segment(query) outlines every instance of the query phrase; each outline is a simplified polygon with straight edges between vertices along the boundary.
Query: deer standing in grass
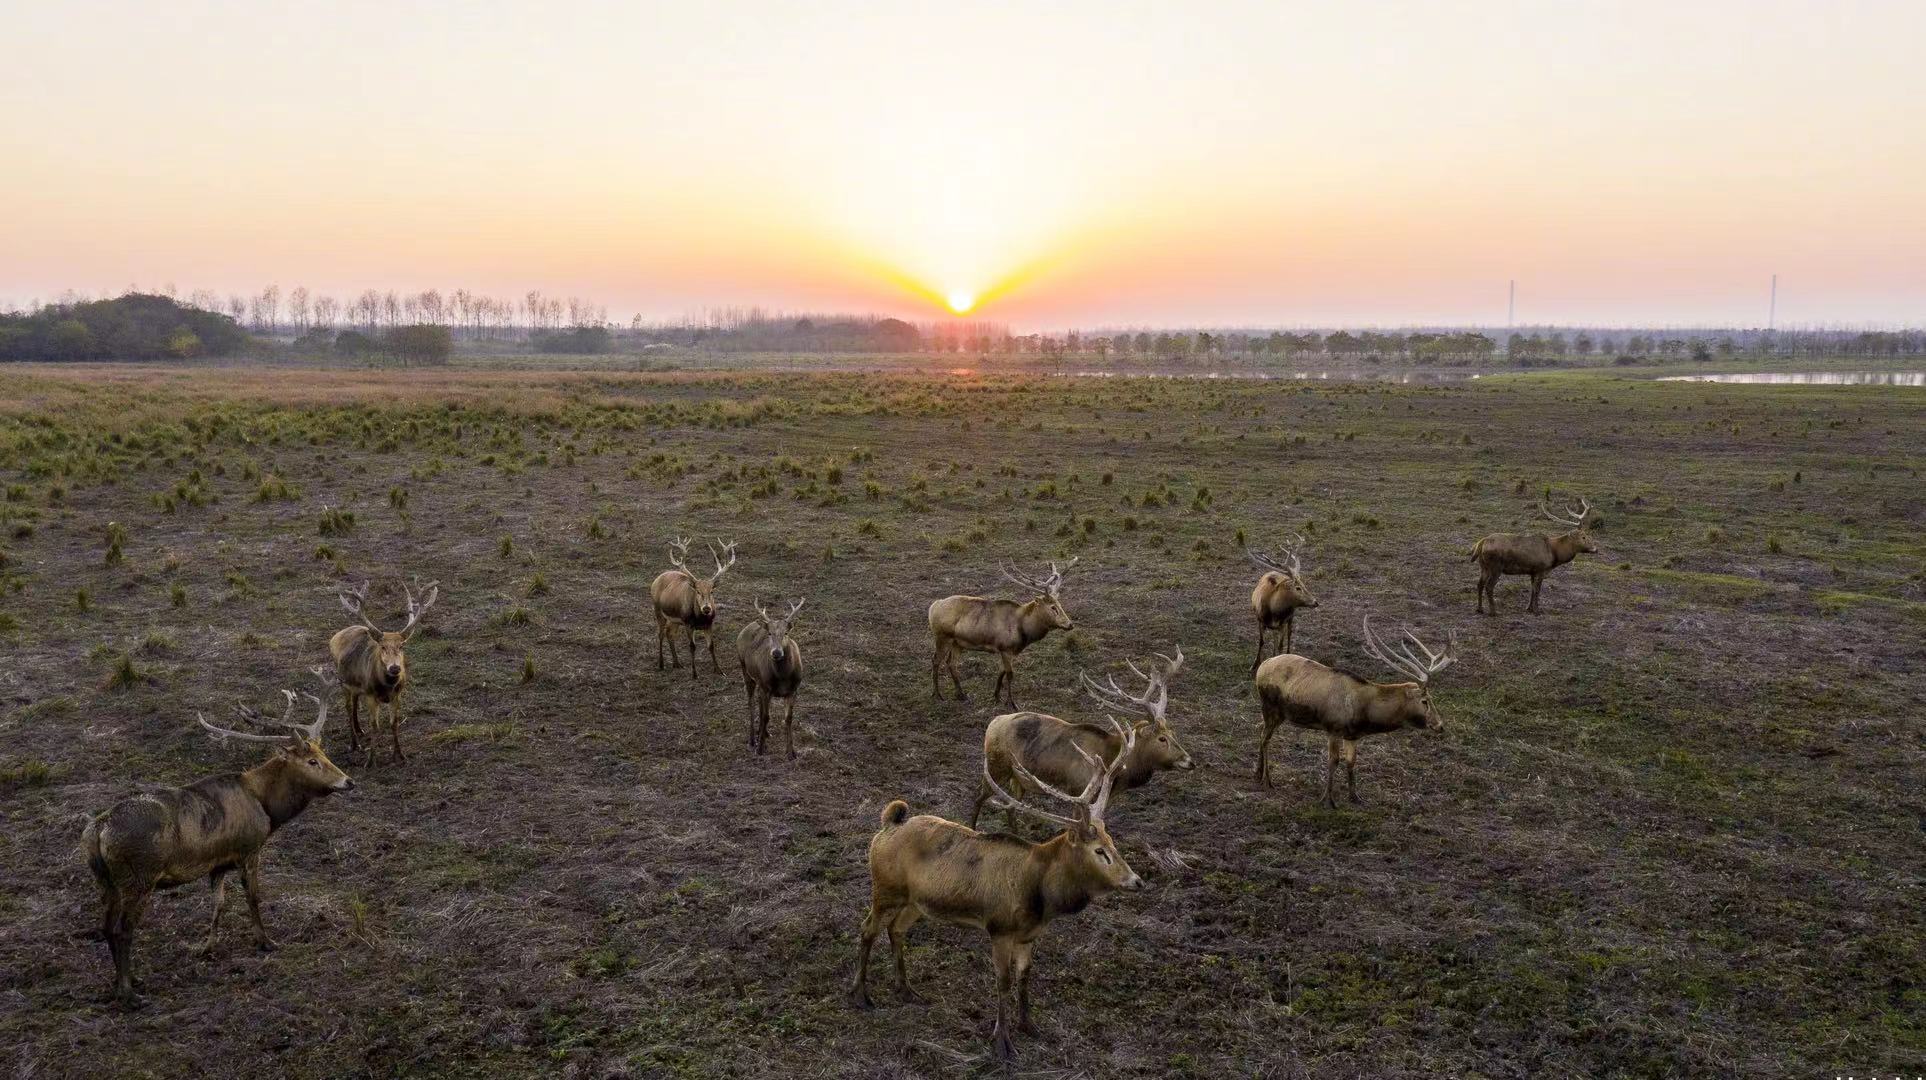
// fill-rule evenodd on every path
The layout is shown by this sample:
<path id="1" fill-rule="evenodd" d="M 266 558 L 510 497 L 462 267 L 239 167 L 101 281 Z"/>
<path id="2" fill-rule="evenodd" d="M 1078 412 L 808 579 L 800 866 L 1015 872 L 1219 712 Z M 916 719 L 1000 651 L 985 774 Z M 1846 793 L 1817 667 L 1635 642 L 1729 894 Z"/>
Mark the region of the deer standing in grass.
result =
<path id="1" fill-rule="evenodd" d="M 354 782 L 330 761 L 320 746 L 327 716 L 327 703 L 309 694 L 319 713 L 309 725 L 292 722 L 296 693 L 286 690 L 287 710 L 277 724 L 290 730 L 286 735 L 251 734 L 213 726 L 201 715 L 199 725 L 223 742 L 231 738 L 272 744 L 278 748 L 271 758 L 243 772 L 213 775 L 186 786 L 129 797 L 92 820 L 83 831 L 83 845 L 104 905 L 102 929 L 115 965 L 114 994 L 124 1005 L 136 1003 L 131 944 L 150 894 L 206 878 L 214 894 L 214 912 L 200 952 L 212 951 L 225 900 L 225 875 L 239 870 L 259 947 L 275 947 L 262 922 L 261 854 L 270 835 L 302 812 L 315 799 L 354 788 Z M 242 716 L 252 724 L 264 724 L 251 710 L 241 709 Z"/>
<path id="2" fill-rule="evenodd" d="M 966 700 L 955 661 L 958 650 L 997 653 L 1001 666 L 992 697 L 1015 709 L 1013 659 L 1054 629 L 1069 631 L 1075 628 L 1060 599 L 1063 573 L 1052 560 L 1050 574 L 1040 579 L 1006 568 L 1002 570 L 1004 577 L 1034 595 L 1027 603 L 957 594 L 932 603 L 927 616 L 934 641 L 932 675 L 935 698 L 941 699 L 940 677 L 947 668 L 959 701 Z M 1073 557 L 1064 567 L 1065 571 L 1078 562 Z"/>
<path id="3" fill-rule="evenodd" d="M 1300 551 L 1303 541 L 1302 536 L 1294 536 L 1293 541 L 1284 550 L 1284 559 L 1279 559 L 1267 553 L 1246 549 L 1247 556 L 1265 571 L 1251 593 L 1251 605 L 1258 623 L 1257 653 L 1252 666 L 1253 673 L 1266 657 L 1265 646 L 1267 631 L 1281 630 L 1283 645 L 1281 652 L 1288 653 L 1292 651 L 1295 612 L 1300 609 L 1316 609 L 1320 604 L 1302 580 Z"/>
<path id="4" fill-rule="evenodd" d="M 403 585 L 408 607 L 407 622 L 399 631 L 383 631 L 364 613 L 369 584 L 340 593 L 340 602 L 348 612 L 361 620 L 361 625 L 347 627 L 335 633 L 330 640 L 330 651 L 343 692 L 350 725 L 351 753 L 360 750 L 359 706 L 364 697 L 370 700 L 371 717 L 365 765 L 375 766 L 382 706 L 387 704 L 392 748 L 397 762 L 407 763 L 399 739 L 402 694 L 409 681 L 404 648 L 417 633 L 421 619 L 438 601 L 438 583 L 430 582 L 419 600 L 413 589 Z"/>
<path id="5" fill-rule="evenodd" d="M 1542 499 L 1540 507 L 1545 516 L 1570 530 L 1559 535 L 1502 533 L 1487 535 L 1474 545 L 1470 557 L 1480 565 L 1477 605 L 1479 614 L 1496 614 L 1495 587 L 1500 577 L 1507 575 L 1528 575 L 1532 581 L 1528 612 L 1538 613 L 1541 584 L 1548 573 L 1583 553 L 1596 553 L 1599 549 L 1589 535 L 1588 521 L 1592 505 L 1583 497 L 1571 501 L 1563 511 L 1555 511 Z"/>
<path id="6" fill-rule="evenodd" d="M 664 670 L 663 645 L 667 644 L 670 659 L 678 668 L 681 662 L 673 638 L 673 626 L 680 625 L 686 631 L 692 679 L 699 677 L 696 659 L 696 635 L 699 630 L 706 637 L 712 665 L 718 674 L 721 670 L 716 658 L 713 628 L 718 606 L 714 597 L 715 584 L 736 561 L 734 542 L 724 542 L 719 551 L 714 543 L 707 545 L 717 568 L 711 576 L 703 577 L 690 570 L 685 563 L 691 540 L 677 539 L 671 542 L 669 560 L 674 568 L 661 573 L 651 582 L 650 593 L 658 630 L 658 670 Z"/>
<path id="7" fill-rule="evenodd" d="M 998 803 L 1062 829 L 1053 838 L 1036 844 L 1005 834 L 986 834 L 932 815 L 911 817 L 906 802 L 893 800 L 881 812 L 881 827 L 870 843 L 871 904 L 861 930 L 857 970 L 849 994 L 854 1006 L 870 1008 L 866 976 L 874 940 L 888 930 L 899 992 L 911 1002 L 925 1001 L 908 983 L 904 940 L 911 926 L 925 916 L 986 931 L 990 937 L 996 981 L 996 1016 L 991 1045 L 1000 1060 L 1011 1060 L 1010 997 L 1015 988 L 1017 1029 L 1032 1035 L 1029 980 L 1034 945 L 1052 919 L 1082 911 L 1091 901 L 1113 890 L 1140 891 L 1145 883 L 1126 863 L 1103 823 L 1105 808 L 1134 749 L 1136 730 L 1112 721 L 1122 748 L 1110 764 L 1083 750 L 1091 778 L 1078 795 L 1070 795 L 1015 765 L 1016 774 L 1032 789 L 1071 804 L 1068 817 L 1020 802 L 985 775 Z"/>
<path id="8" fill-rule="evenodd" d="M 796 697 L 802 677 L 802 653 L 789 632 L 805 600 L 796 599 L 786 614 L 774 618 L 756 601 L 758 619 L 745 625 L 738 635 L 737 648 L 749 703 L 749 745 L 760 756 L 766 749 L 772 699 L 781 698 L 785 703 L 784 731 L 787 758 L 794 761 L 793 719 Z"/>
<path id="9" fill-rule="evenodd" d="M 1364 623 L 1364 649 L 1368 655 L 1410 678 L 1410 682 L 1374 683 L 1347 671 L 1336 670 L 1299 655 L 1283 654 L 1261 663 L 1254 680 L 1265 726 L 1256 766 L 1256 778 L 1270 787 L 1267 746 L 1278 727 L 1285 723 L 1327 734 L 1324 804 L 1335 809 L 1335 771 L 1340 759 L 1346 767 L 1350 801 L 1356 804 L 1355 759 L 1359 739 L 1408 727 L 1442 729 L 1444 722 L 1429 697 L 1429 679 L 1456 660 L 1455 642 L 1435 653 L 1408 630 L 1388 647 L 1375 638 L 1368 617 Z"/>
<path id="10" fill-rule="evenodd" d="M 1171 769 L 1190 770 L 1195 765 L 1167 723 L 1168 685 L 1183 666 L 1184 656 L 1179 646 L 1173 656 L 1157 655 L 1164 663 L 1147 674 L 1131 662 L 1125 662 L 1146 687 L 1139 695 L 1126 692 L 1111 677 L 1104 685 L 1080 674 L 1083 690 L 1107 709 L 1144 717 L 1131 725 L 1134 751 L 1123 758 L 1124 740 L 1118 730 L 1090 723 L 1073 723 L 1036 712 L 1007 713 L 993 718 L 984 735 L 984 773 L 968 824 L 975 829 L 985 803 L 993 797 L 992 779 L 1004 790 L 1024 795 L 1018 767 L 1062 790 L 1082 790 L 1096 771 L 1092 759 L 1103 762 L 1105 767 L 1122 762 L 1116 781 L 1117 790 L 1130 790 L 1148 783 L 1158 772 Z M 1016 832 L 1017 810 L 1008 810 L 1008 828 Z"/>

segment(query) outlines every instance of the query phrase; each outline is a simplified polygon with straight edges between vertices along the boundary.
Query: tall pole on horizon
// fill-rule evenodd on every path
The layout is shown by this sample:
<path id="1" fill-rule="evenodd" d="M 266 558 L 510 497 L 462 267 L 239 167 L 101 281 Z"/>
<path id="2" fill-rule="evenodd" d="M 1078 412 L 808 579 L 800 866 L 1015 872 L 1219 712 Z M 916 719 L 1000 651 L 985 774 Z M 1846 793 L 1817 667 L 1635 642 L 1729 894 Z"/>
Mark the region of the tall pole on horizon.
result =
<path id="1" fill-rule="evenodd" d="M 1768 331 L 1775 329 L 1776 315 L 1777 276 L 1775 272 L 1771 277 L 1768 323 Z"/>
<path id="2" fill-rule="evenodd" d="M 1508 285 L 1507 330 L 1509 331 L 1514 327 L 1515 319 L 1515 279 L 1510 279 Z"/>

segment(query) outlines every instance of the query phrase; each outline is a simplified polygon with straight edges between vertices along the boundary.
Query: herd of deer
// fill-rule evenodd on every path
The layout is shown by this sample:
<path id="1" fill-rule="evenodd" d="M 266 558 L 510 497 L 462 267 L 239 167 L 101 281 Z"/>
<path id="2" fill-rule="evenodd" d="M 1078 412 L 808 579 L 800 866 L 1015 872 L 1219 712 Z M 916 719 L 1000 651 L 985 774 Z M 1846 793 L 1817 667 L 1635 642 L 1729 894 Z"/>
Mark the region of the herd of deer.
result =
<path id="1" fill-rule="evenodd" d="M 1029 978 L 1033 945 L 1051 919 L 1078 912 L 1104 893 L 1143 888 L 1106 828 L 1104 815 L 1115 793 L 1140 787 L 1162 771 L 1194 768 L 1166 718 L 1170 684 L 1186 662 L 1181 647 L 1142 668 L 1126 661 L 1141 691 L 1080 675 L 1079 689 L 1103 710 L 1104 725 L 1072 722 L 1030 710 L 993 716 L 984 732 L 982 769 L 968 826 L 933 815 L 912 816 L 902 799 L 888 803 L 868 849 L 872 900 L 862 928 L 851 1002 L 869 1008 L 867 972 L 875 938 L 888 931 L 899 991 L 910 1002 L 924 1000 L 908 985 L 904 935 L 922 917 L 984 929 L 991 938 L 996 984 L 995 1054 L 1010 1059 L 1012 994 L 1016 1031 L 1031 1032 Z M 322 698 L 285 689 L 286 710 L 275 722 L 240 708 L 251 727 L 279 726 L 286 734 L 260 734 L 199 723 L 213 737 L 275 744 L 274 756 L 250 769 L 127 799 L 90 821 L 82 841 L 105 908 L 102 927 L 115 965 L 114 995 L 133 1003 L 132 936 L 151 892 L 206 879 L 214 892 L 214 913 L 201 951 L 213 949 L 229 872 L 239 871 L 259 945 L 273 947 L 261 918 L 260 856 L 270 835 L 314 800 L 356 785 L 321 749 L 329 708 Z M 1434 651 L 1409 630 L 1386 642 L 1363 620 L 1362 648 L 1403 680 L 1381 684 L 1292 652 L 1295 613 L 1320 606 L 1303 580 L 1299 537 L 1278 556 L 1246 549 L 1263 572 L 1250 596 L 1259 638 L 1251 675 L 1263 718 L 1255 778 L 1268 787 L 1267 745 L 1282 724 L 1322 732 L 1328 740 L 1323 801 L 1334 808 L 1337 764 L 1345 765 L 1350 800 L 1356 803 L 1355 758 L 1359 739 L 1408 727 L 1439 728 L 1443 723 L 1430 697 L 1430 679 L 1456 659 L 1455 643 Z M 1026 602 L 957 594 L 930 605 L 933 692 L 940 701 L 945 670 L 960 701 L 966 699 L 955 661 L 958 650 L 996 653 L 1001 663 L 992 699 L 1016 710 L 1013 659 L 1052 631 L 1074 628 L 1059 592 L 1072 561 L 1040 578 L 1005 569 L 1003 574 L 1031 597 Z M 344 694 L 352 751 L 360 751 L 360 701 L 372 703 L 366 765 L 376 764 L 381 706 L 387 706 L 393 758 L 403 764 L 400 698 L 409 681 L 404 649 L 439 596 L 438 585 L 407 589 L 408 620 L 399 631 L 383 631 L 366 615 L 367 584 L 339 596 L 358 621 L 330 638 L 331 664 L 311 669 L 328 690 Z M 783 700 L 785 750 L 794 759 L 793 718 L 803 659 L 790 630 L 805 601 L 798 599 L 779 617 L 755 603 L 757 616 L 738 633 L 737 654 L 748 698 L 748 743 L 759 754 L 766 750 L 771 701 Z M 670 564 L 650 585 L 659 654 L 680 667 L 674 630 L 683 629 L 693 678 L 697 678 L 696 633 L 705 635 L 714 671 L 715 584 L 736 562 L 733 543 L 710 544 L 715 572 L 703 575 L 686 566 L 690 540 L 670 544 Z M 1478 612 L 1496 614 L 1491 592 L 1502 575 L 1530 576 L 1532 613 L 1546 573 L 1597 547 L 1588 534 L 1590 504 L 1582 498 L 1546 515 L 1568 527 L 1560 535 L 1492 534 L 1470 551 L 1479 566 Z M 1009 833 L 980 832 L 975 827 L 986 803 L 1005 810 Z M 1055 834 L 1037 843 L 1019 835 L 1019 815 L 1043 824 Z M 300 696 L 316 704 L 317 718 L 305 725 L 292 719 Z M 1057 799 L 1069 812 L 1048 811 L 1025 796 Z M 1283 651 L 1266 657 L 1265 640 L 1275 631 Z"/>

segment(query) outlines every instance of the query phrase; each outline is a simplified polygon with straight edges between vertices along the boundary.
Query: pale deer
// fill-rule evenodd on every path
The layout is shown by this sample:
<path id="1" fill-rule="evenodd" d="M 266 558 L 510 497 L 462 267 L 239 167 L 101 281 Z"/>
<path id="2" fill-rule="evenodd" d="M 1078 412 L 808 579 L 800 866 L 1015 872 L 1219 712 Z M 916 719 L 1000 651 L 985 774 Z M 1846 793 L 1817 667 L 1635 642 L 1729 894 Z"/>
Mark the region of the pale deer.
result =
<path id="1" fill-rule="evenodd" d="M 872 1006 L 867 987 L 869 959 L 876 936 L 888 930 L 900 994 L 912 1001 L 924 1000 L 908 984 L 904 938 L 912 925 L 925 916 L 986 931 L 990 938 L 996 981 L 996 1017 L 991 1046 L 1005 1062 L 1014 1056 L 1010 1033 L 1010 996 L 1015 987 L 1017 1029 L 1032 1034 L 1029 979 L 1034 943 L 1054 917 L 1080 912 L 1094 899 L 1113 890 L 1140 890 L 1145 883 L 1127 864 L 1105 827 L 1103 816 L 1116 781 L 1134 750 L 1135 730 L 1115 724 L 1123 749 L 1109 766 L 1088 754 L 1091 780 L 1073 796 L 1014 766 L 1028 787 L 1072 804 L 1069 817 L 1024 804 L 985 776 L 999 803 L 1063 829 L 1049 840 L 1034 844 L 1006 834 L 986 834 L 932 815 L 911 817 L 903 800 L 890 801 L 881 814 L 881 827 L 870 843 L 871 903 L 861 931 L 857 970 L 848 994 L 859 1009 Z"/>
<path id="2" fill-rule="evenodd" d="M 115 964 L 114 995 L 126 1005 L 136 1001 L 131 943 L 151 893 L 206 879 L 214 896 L 213 915 L 200 951 L 212 951 L 225 899 L 224 878 L 229 872 L 239 870 L 259 947 L 275 947 L 262 922 L 261 854 L 270 835 L 296 817 L 315 799 L 354 788 L 354 782 L 330 761 L 320 746 L 327 716 L 327 703 L 309 694 L 319 713 L 311 724 L 293 723 L 296 693 L 286 690 L 287 710 L 277 724 L 291 730 L 285 735 L 251 734 L 213 726 L 201 715 L 199 725 L 223 742 L 230 738 L 275 744 L 277 752 L 247 771 L 210 776 L 189 785 L 129 797 L 93 819 L 83 831 L 83 845 L 104 905 L 102 930 Z M 250 710 L 241 710 L 249 723 L 266 724 Z"/>
<path id="3" fill-rule="evenodd" d="M 1284 654 L 1270 658 L 1259 667 L 1254 680 L 1261 707 L 1264 729 L 1256 766 L 1256 778 L 1270 787 L 1266 747 L 1279 726 L 1286 723 L 1327 734 L 1324 804 L 1335 809 L 1335 770 L 1341 759 L 1346 768 L 1351 802 L 1358 802 L 1355 783 L 1355 757 L 1359 739 L 1408 727 L 1442 729 L 1444 723 L 1429 695 L 1431 677 L 1456 660 L 1455 639 L 1441 652 L 1434 652 L 1409 631 L 1387 647 L 1373 635 L 1368 617 L 1364 623 L 1364 648 L 1367 654 L 1411 679 L 1396 683 L 1374 683 L 1352 673 L 1333 669 L 1299 655 Z"/>
<path id="4" fill-rule="evenodd" d="M 1023 796 L 1019 767 L 1063 790 L 1081 790 L 1093 776 L 1092 759 L 1122 766 L 1115 783 L 1118 790 L 1130 790 L 1148 783 L 1160 770 L 1192 770 L 1194 761 L 1178 741 L 1166 718 L 1169 683 L 1181 669 L 1185 658 L 1179 646 L 1172 657 L 1158 654 L 1164 666 L 1151 665 L 1148 675 L 1128 660 L 1127 665 L 1146 685 L 1140 694 L 1127 693 L 1110 677 L 1103 685 L 1080 673 L 1081 688 L 1105 708 L 1142 717 L 1131 724 L 1135 747 L 1129 757 L 1121 757 L 1125 741 L 1116 729 L 1091 723 L 1073 723 L 1036 712 L 1007 713 L 991 719 L 984 736 L 984 772 L 1005 790 Z M 975 829 L 984 805 L 994 795 L 988 779 L 981 780 L 969 823 Z M 1017 831 L 1016 811 L 1009 811 L 1008 829 Z"/>
<path id="5" fill-rule="evenodd" d="M 679 538 L 671 542 L 669 560 L 674 568 L 661 573 L 651 582 L 650 591 L 658 633 L 658 670 L 664 670 L 663 645 L 667 644 L 670 659 L 678 668 L 681 662 L 673 638 L 673 626 L 680 625 L 686 631 L 692 680 L 698 677 L 696 658 L 696 633 L 701 632 L 706 637 L 712 666 L 718 674 L 721 670 L 715 655 L 714 624 L 718 606 L 714 594 L 715 584 L 736 561 L 735 542 L 723 542 L 719 551 L 714 543 L 707 545 L 716 567 L 714 574 L 704 577 L 690 570 L 685 563 L 691 541 Z"/>
<path id="6" fill-rule="evenodd" d="M 421 619 L 438 601 L 438 583 L 431 582 L 418 600 L 413 589 L 403 585 L 408 607 L 407 621 L 399 631 L 382 631 L 364 612 L 369 584 L 365 582 L 340 594 L 341 605 L 362 622 L 335 632 L 330 641 L 330 650 L 343 691 L 350 725 L 351 754 L 360 748 L 359 704 L 364 697 L 370 700 L 371 718 L 365 766 L 375 766 L 382 707 L 387 705 L 392 748 L 397 762 L 407 762 L 399 738 L 402 694 L 410 679 L 404 649 L 418 631 Z"/>
<path id="7" fill-rule="evenodd" d="M 760 756 L 766 749 L 772 699 L 782 699 L 786 705 L 783 726 L 787 756 L 792 761 L 796 756 L 793 741 L 793 717 L 797 695 L 802 677 L 802 651 L 789 633 L 805 600 L 796 599 L 786 614 L 773 618 L 759 601 L 754 602 L 758 618 L 744 626 L 738 635 L 737 649 L 749 702 L 749 745 Z"/>
<path id="8" fill-rule="evenodd" d="M 941 700 L 940 677 L 947 668 L 959 700 L 967 700 L 957 671 L 956 654 L 959 650 L 996 653 L 1002 666 L 993 690 L 993 698 L 1015 709 L 1013 660 L 1017 655 L 1055 629 L 1069 631 L 1075 628 L 1060 599 L 1063 573 L 1052 560 L 1050 574 L 1041 579 L 1004 567 L 1003 576 L 1031 593 L 1033 598 L 1025 602 L 956 594 L 932 603 L 927 615 L 934 642 L 932 675 L 935 698 Z M 1073 557 L 1062 569 L 1073 567 L 1078 559 Z"/>
<path id="9" fill-rule="evenodd" d="M 1252 672 L 1266 658 L 1265 647 L 1267 631 L 1281 630 L 1283 644 L 1281 652 L 1292 652 L 1295 613 L 1300 609 L 1316 609 L 1320 603 L 1304 583 L 1300 555 L 1303 538 L 1295 535 L 1292 542 L 1284 548 L 1284 559 L 1246 548 L 1247 557 L 1265 571 L 1251 592 L 1251 605 L 1258 623 L 1257 651 L 1252 666 Z"/>
<path id="10" fill-rule="evenodd" d="M 1557 523 L 1568 527 L 1569 531 L 1556 535 L 1534 534 L 1491 534 L 1478 541 L 1471 551 L 1471 558 L 1481 566 L 1477 589 L 1477 609 L 1480 614 L 1496 614 L 1495 587 L 1500 577 L 1507 575 L 1528 575 L 1532 581 L 1528 612 L 1539 613 L 1539 595 L 1545 575 L 1583 553 L 1597 553 L 1599 549 L 1589 534 L 1590 503 L 1582 497 L 1571 501 L 1563 511 L 1555 511 L 1542 499 L 1539 507 L 1544 515 Z"/>

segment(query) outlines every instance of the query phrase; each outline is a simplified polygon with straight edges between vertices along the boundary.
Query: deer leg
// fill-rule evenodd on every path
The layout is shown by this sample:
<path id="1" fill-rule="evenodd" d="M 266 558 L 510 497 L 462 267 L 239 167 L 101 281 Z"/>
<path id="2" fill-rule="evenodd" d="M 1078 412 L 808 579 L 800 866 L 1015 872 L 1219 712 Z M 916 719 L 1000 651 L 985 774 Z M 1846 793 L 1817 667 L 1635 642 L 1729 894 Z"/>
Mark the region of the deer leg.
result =
<path id="1" fill-rule="evenodd" d="M 125 902 L 120 890 L 112 887 L 102 889 L 104 905 L 102 924 L 102 934 L 108 945 L 115 970 L 114 992 L 116 996 L 121 996 L 124 984 L 127 997 L 131 997 L 131 983 L 128 979 L 127 962 L 124 958 L 126 944 L 122 936 Z"/>
<path id="2" fill-rule="evenodd" d="M 999 682 L 1003 688 L 1006 704 L 1013 709 L 1017 707 L 1014 698 L 1014 680 L 1013 657 L 1010 653 L 999 653 L 1002 665 L 1002 671 Z"/>
<path id="3" fill-rule="evenodd" d="M 699 668 L 697 664 L 697 657 L 694 627 L 685 625 L 685 631 L 689 655 L 692 680 L 699 680 Z"/>
<path id="4" fill-rule="evenodd" d="M 346 699 L 346 711 L 350 719 L 351 753 L 359 750 L 358 744 L 360 735 L 357 706 L 359 695 L 355 690 L 349 687 L 344 687 L 343 692 Z"/>
<path id="5" fill-rule="evenodd" d="M 968 697 L 961 684 L 957 661 L 958 648 L 952 641 L 944 652 L 944 659 L 954 687 L 958 701 L 967 701 Z"/>
<path id="6" fill-rule="evenodd" d="M 1294 610 L 1285 616 L 1284 625 L 1284 652 L 1289 653 L 1293 651 L 1294 619 L 1295 615 Z"/>
<path id="7" fill-rule="evenodd" d="M 796 701 L 796 694 L 792 693 L 785 701 L 785 710 L 784 729 L 787 760 L 793 761 L 797 758 L 793 742 L 793 718 Z"/>
<path id="8" fill-rule="evenodd" d="M 1357 749 L 1357 743 L 1353 740 L 1347 740 L 1342 745 L 1341 751 L 1343 760 L 1346 767 L 1350 802 L 1357 805 L 1360 801 L 1356 793 L 1355 776 L 1355 764 Z"/>
<path id="9" fill-rule="evenodd" d="M 258 946 L 263 950 L 272 950 L 279 947 L 265 929 L 261 911 L 263 892 L 261 868 L 262 851 L 258 849 L 240 864 L 240 870 L 250 914 L 256 933 Z"/>
<path id="10" fill-rule="evenodd" d="M 979 777 L 977 796 L 973 805 L 969 821 L 969 828 L 976 829 L 983 805 L 990 797 L 991 793 L 987 782 Z"/>
<path id="11" fill-rule="evenodd" d="M 1475 590 L 1475 613 L 1484 614 L 1484 607 L 1485 597 L 1489 582 L 1489 577 L 1481 571 Z"/>
<path id="12" fill-rule="evenodd" d="M 922 917 L 920 911 L 913 906 L 904 906 L 887 925 L 899 991 L 907 1002 L 919 1005 L 927 1005 L 928 1001 L 909 984 L 906 968 L 906 941 L 908 929 Z"/>
<path id="13" fill-rule="evenodd" d="M 1017 944 L 1014 959 L 1016 973 L 1018 1017 L 1017 1030 L 1025 1035 L 1036 1035 L 1036 1030 L 1031 1019 L 1029 981 L 1034 944 L 1029 942 Z"/>
<path id="14" fill-rule="evenodd" d="M 225 879 L 227 868 L 219 868 L 209 874 L 209 882 L 214 901 L 212 915 L 206 937 L 198 950 L 203 956 L 213 952 L 219 924 L 226 898 Z"/>
<path id="15" fill-rule="evenodd" d="M 748 715 L 748 740 L 751 750 L 755 749 L 757 744 L 757 732 L 756 728 L 757 714 L 757 693 L 758 687 L 753 677 L 749 676 L 748 671 L 745 664 L 744 670 Z"/>
<path id="16" fill-rule="evenodd" d="M 942 645 L 940 641 L 934 646 L 932 661 L 932 677 L 933 695 L 936 700 L 942 700 L 941 686 L 940 682 L 944 658 Z"/>
<path id="17" fill-rule="evenodd" d="M 992 941 L 992 955 L 995 972 L 996 1018 L 992 1034 L 992 1051 L 1000 1061 L 1008 1062 L 1014 1059 L 1014 1048 L 1009 1034 L 1008 1015 L 1015 947 L 1014 939 L 996 936 Z"/>
<path id="18" fill-rule="evenodd" d="M 1268 772 L 1267 759 L 1267 748 L 1278 727 L 1276 723 L 1267 722 L 1260 745 L 1255 774 L 1255 778 L 1267 787 L 1273 786 Z"/>
<path id="19" fill-rule="evenodd" d="M 708 650 L 712 663 L 712 667 L 715 673 L 720 674 L 721 670 L 716 657 L 715 646 L 715 635 L 713 627 L 705 632 Z"/>
<path id="20" fill-rule="evenodd" d="M 858 962 L 854 979 L 848 994 L 852 1006 L 866 1010 L 873 1007 L 867 988 L 867 973 L 870 956 L 875 939 L 882 929 L 885 921 L 881 907 L 873 903 L 861 927 Z"/>
<path id="21" fill-rule="evenodd" d="M 673 625 L 666 619 L 662 619 L 660 633 L 667 642 L 671 664 L 676 667 L 680 667 L 680 659 L 673 636 Z"/>
<path id="22" fill-rule="evenodd" d="M 1337 735 L 1331 735 L 1327 744 L 1327 758 L 1325 774 L 1325 791 L 1324 802 L 1327 808 L 1336 809 L 1335 788 L 1336 768 L 1340 758 L 1342 740 Z"/>
<path id="23" fill-rule="evenodd" d="M 665 670 L 664 652 L 663 648 L 667 633 L 664 621 L 658 611 L 656 618 L 656 623 L 658 630 L 658 671 Z"/>
<path id="24" fill-rule="evenodd" d="M 1534 613 L 1539 613 L 1539 596 L 1543 578 L 1543 573 L 1533 573 L 1531 577 L 1531 596 L 1528 611 Z"/>
<path id="25" fill-rule="evenodd" d="M 137 892 L 130 895 L 122 895 L 113 910 L 109 940 L 116 964 L 115 996 L 125 1005 L 131 1007 L 137 1003 L 132 960 L 132 941 L 147 899 L 147 892 Z"/>
<path id="26" fill-rule="evenodd" d="M 366 763 L 369 768 L 375 766 L 378 759 L 378 741 L 381 705 L 378 699 L 370 696 L 366 698 L 370 703 L 370 721 L 367 733 Z M 358 694 L 356 709 L 358 714 L 360 696 Z"/>
<path id="27" fill-rule="evenodd" d="M 1264 647 L 1267 634 L 1267 629 L 1261 615 L 1258 620 L 1258 634 L 1255 658 L 1251 669 L 1253 676 L 1265 658 Z"/>
<path id="28" fill-rule="evenodd" d="M 758 694 L 758 709 L 759 717 L 757 739 L 757 754 L 760 755 L 766 752 L 770 715 L 771 695 L 766 689 Z"/>
<path id="29" fill-rule="evenodd" d="M 390 703 L 390 725 L 392 745 L 395 758 L 400 763 L 405 764 L 407 760 L 399 740 L 399 727 L 402 719 L 401 692 L 397 690 L 396 695 Z"/>

